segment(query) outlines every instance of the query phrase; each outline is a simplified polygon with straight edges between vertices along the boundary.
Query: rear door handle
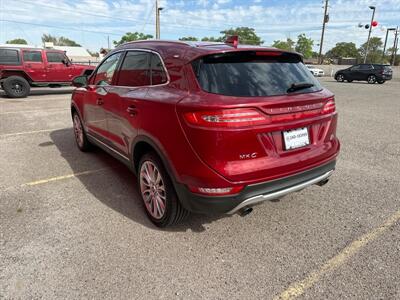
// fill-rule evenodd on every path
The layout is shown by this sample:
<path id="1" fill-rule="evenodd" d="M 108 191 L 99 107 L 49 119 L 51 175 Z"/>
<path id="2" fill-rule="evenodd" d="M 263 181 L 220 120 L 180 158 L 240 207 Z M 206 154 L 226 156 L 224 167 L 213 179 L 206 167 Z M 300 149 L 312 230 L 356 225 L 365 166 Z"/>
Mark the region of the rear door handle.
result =
<path id="1" fill-rule="evenodd" d="M 104 103 L 103 99 L 102 98 L 98 98 L 96 102 L 97 105 L 103 105 Z"/>
<path id="2" fill-rule="evenodd" d="M 126 111 L 132 116 L 133 116 L 137 114 L 137 110 L 135 106 L 132 105 L 128 107 Z"/>

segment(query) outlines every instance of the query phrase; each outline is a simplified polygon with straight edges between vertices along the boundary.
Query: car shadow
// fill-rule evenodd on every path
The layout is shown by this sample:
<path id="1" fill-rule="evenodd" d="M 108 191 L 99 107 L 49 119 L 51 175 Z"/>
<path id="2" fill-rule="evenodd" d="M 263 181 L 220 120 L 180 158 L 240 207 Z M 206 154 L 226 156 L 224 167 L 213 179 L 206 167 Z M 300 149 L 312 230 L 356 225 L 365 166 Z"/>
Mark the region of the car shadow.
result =
<path id="1" fill-rule="evenodd" d="M 70 94 L 73 92 L 74 88 L 72 87 L 64 87 L 60 88 L 32 88 L 28 97 L 28 98 L 32 96 L 54 95 Z M 10 99 L 16 99 L 14 98 L 10 98 L 5 94 L 4 90 L 0 90 L 0 97 Z M 21 100 L 21 98 L 17 98 L 17 100 Z"/>
<path id="2" fill-rule="evenodd" d="M 146 215 L 141 198 L 138 192 L 135 175 L 123 164 L 97 147 L 90 152 L 84 153 L 79 150 L 76 145 L 72 128 L 65 128 L 67 129 L 56 130 L 50 133 L 51 142 L 42 143 L 38 146 L 46 147 L 53 143 L 59 151 L 62 158 L 66 160 L 75 174 L 89 170 L 99 170 L 101 171 L 76 177 L 84 186 L 88 192 L 105 205 L 133 221 L 154 230 L 160 230 L 160 229 L 153 225 Z M 191 214 L 188 219 L 178 224 L 161 230 L 175 232 L 178 231 L 184 232 L 188 230 L 195 232 L 202 232 L 206 230 L 206 225 L 222 217 L 221 215 L 207 215 Z"/>

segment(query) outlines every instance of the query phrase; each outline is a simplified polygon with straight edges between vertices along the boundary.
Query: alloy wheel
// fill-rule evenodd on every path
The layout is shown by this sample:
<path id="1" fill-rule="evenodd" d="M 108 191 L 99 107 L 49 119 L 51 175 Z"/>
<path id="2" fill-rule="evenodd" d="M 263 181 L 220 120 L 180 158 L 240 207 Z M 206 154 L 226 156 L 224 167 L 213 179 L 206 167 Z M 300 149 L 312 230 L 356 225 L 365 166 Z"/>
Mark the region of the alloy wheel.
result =
<path id="1" fill-rule="evenodd" d="M 344 81 L 344 76 L 341 74 L 340 73 L 337 77 L 337 81 L 342 82 Z"/>
<path id="2" fill-rule="evenodd" d="M 166 208 L 166 188 L 162 177 L 160 172 L 155 164 L 150 161 L 145 161 L 141 166 L 139 178 L 140 182 L 140 186 L 141 194 L 148 212 L 152 217 L 159 220 L 164 216 Z"/>
<path id="3" fill-rule="evenodd" d="M 368 80 L 367 78 L 368 83 L 373 84 L 376 82 L 376 77 L 373 75 L 368 76 Z"/>
<path id="4" fill-rule="evenodd" d="M 77 142 L 80 148 L 81 147 L 83 146 L 84 138 L 83 134 L 83 130 L 79 116 L 76 113 L 74 116 L 74 121 L 73 119 L 75 137 Z"/>

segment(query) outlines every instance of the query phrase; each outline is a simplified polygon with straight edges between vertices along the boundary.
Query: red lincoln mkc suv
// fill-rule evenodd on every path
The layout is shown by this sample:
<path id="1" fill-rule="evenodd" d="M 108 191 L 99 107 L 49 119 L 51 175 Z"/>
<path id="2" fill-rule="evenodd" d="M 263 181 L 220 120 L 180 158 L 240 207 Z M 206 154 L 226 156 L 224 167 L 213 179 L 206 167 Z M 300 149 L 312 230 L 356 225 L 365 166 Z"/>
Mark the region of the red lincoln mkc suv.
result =
<path id="1" fill-rule="evenodd" d="M 323 186 L 333 172 L 340 145 L 336 135 L 337 115 L 333 93 L 321 86 L 305 66 L 300 54 L 271 48 L 241 45 L 234 38 L 226 43 L 198 43 L 171 41 L 138 41 L 125 44 L 112 51 L 89 77 L 81 76 L 75 78 L 73 84 L 77 87 L 72 96 L 71 110 L 77 145 L 83 151 L 88 151 L 93 144 L 100 147 L 126 164 L 137 174 L 139 190 L 148 216 L 155 225 L 163 227 L 179 222 L 191 212 L 200 213 L 249 213 L 253 205 L 267 200 L 276 199 L 314 184 Z"/>

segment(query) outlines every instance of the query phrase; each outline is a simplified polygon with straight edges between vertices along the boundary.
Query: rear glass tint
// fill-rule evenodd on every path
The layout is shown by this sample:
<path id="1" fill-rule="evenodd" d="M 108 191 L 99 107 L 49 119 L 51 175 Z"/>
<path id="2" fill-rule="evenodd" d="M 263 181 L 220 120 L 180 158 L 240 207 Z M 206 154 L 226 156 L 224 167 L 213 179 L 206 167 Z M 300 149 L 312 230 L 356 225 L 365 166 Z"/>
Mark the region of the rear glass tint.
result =
<path id="1" fill-rule="evenodd" d="M 7 49 L 0 49 L 0 64 L 19 64 L 20 61 L 18 52 L 17 50 Z"/>
<path id="2" fill-rule="evenodd" d="M 303 93 L 319 91 L 323 88 L 307 68 L 302 62 L 300 56 L 294 54 L 286 53 L 276 56 L 272 56 L 266 55 L 266 52 L 244 51 L 206 56 L 196 60 L 192 64 L 195 74 L 200 85 L 203 90 L 210 93 L 232 96 L 246 97 L 283 95 L 288 93 L 289 88 L 294 84 L 305 83 L 312 83 L 312 87 L 307 88 L 296 91 L 298 93 Z"/>

